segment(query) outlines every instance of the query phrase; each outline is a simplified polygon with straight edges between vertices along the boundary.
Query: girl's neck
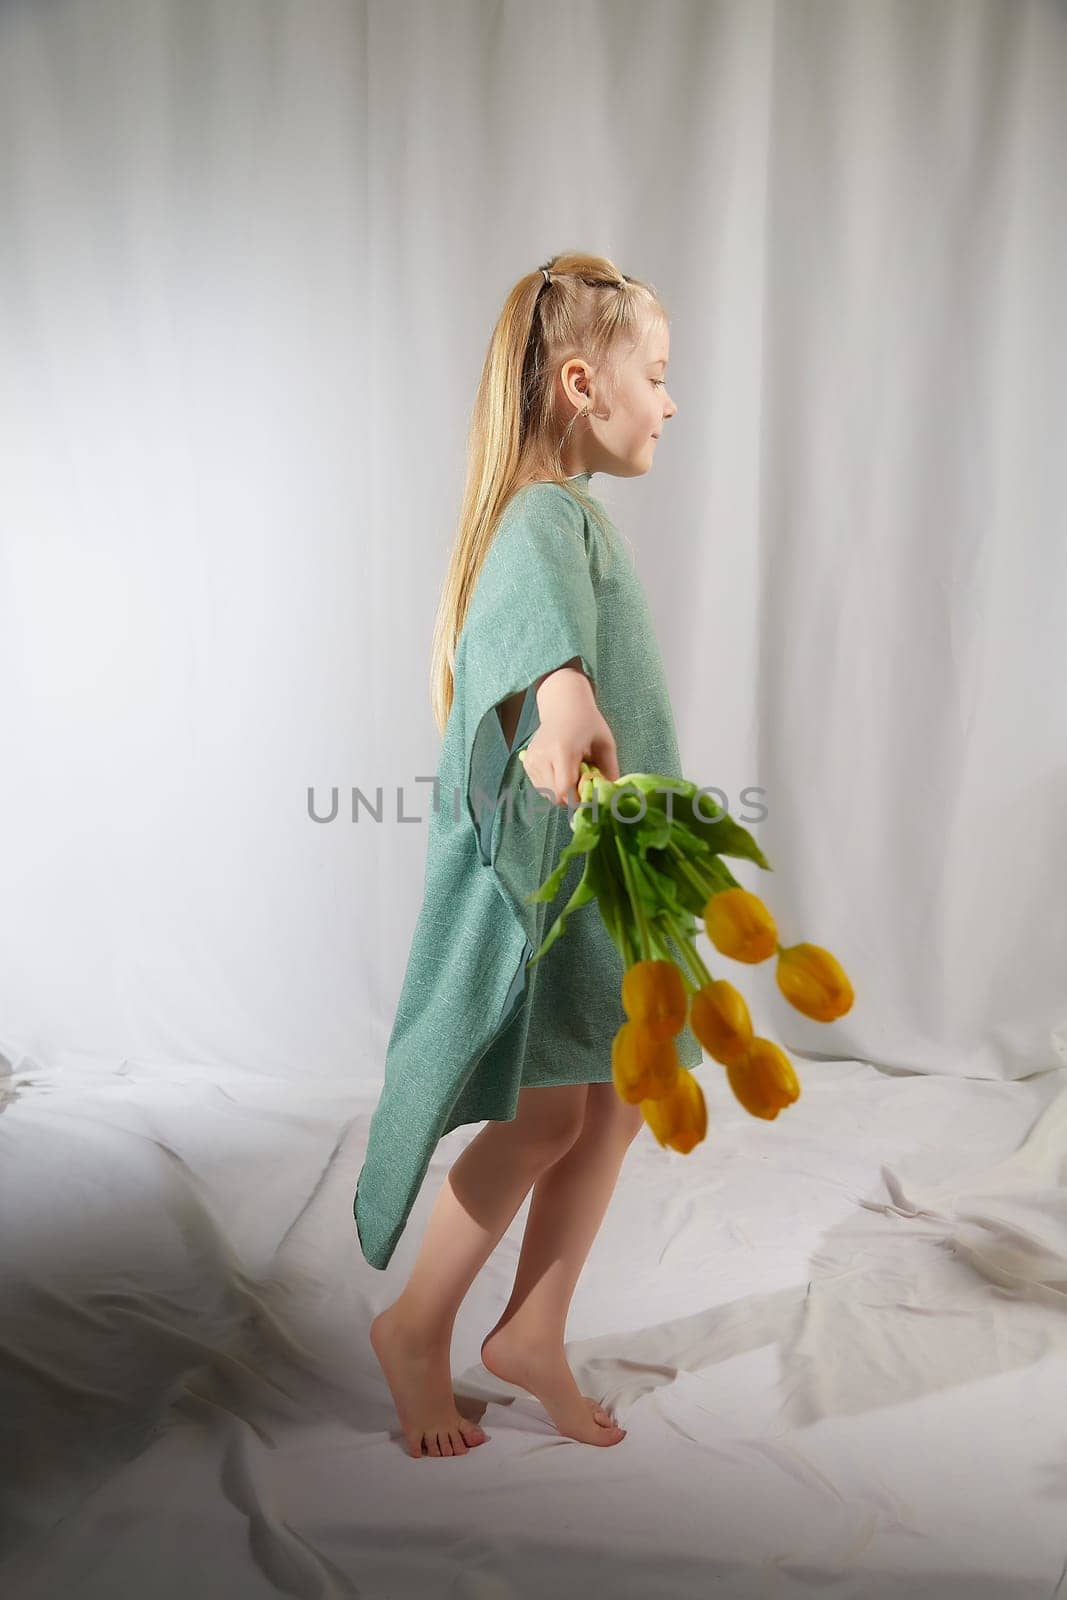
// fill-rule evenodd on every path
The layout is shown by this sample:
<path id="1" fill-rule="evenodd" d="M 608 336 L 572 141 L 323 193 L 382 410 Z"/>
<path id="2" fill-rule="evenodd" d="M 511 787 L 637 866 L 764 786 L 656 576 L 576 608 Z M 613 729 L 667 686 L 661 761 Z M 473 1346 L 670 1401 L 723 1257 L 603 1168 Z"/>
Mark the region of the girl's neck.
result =
<path id="1" fill-rule="evenodd" d="M 569 480 L 577 478 L 587 478 L 591 477 L 591 473 L 587 470 L 576 474 L 567 475 Z M 552 479 L 532 477 L 526 480 L 527 483 L 556 481 Z"/>

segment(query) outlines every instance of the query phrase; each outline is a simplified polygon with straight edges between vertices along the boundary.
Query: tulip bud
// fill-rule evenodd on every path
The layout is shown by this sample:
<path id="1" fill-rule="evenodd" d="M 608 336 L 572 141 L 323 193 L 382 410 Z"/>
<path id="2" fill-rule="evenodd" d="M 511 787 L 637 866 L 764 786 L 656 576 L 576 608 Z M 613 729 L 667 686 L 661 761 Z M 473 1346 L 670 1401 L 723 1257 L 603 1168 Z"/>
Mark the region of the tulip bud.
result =
<path id="1" fill-rule="evenodd" d="M 630 965 L 624 975 L 621 994 L 623 1008 L 628 1018 L 643 1022 L 650 1032 L 661 1038 L 676 1035 L 685 1024 L 688 1008 L 688 999 L 679 967 L 671 960 L 641 960 Z"/>
<path id="2" fill-rule="evenodd" d="M 747 963 L 758 963 L 773 955 L 777 947 L 777 931 L 773 916 L 757 895 L 735 886 L 709 896 L 704 909 L 705 928 L 712 943 L 723 955 Z"/>
<path id="3" fill-rule="evenodd" d="M 753 1036 L 752 1024 L 745 999 L 736 988 L 724 980 L 715 980 L 697 991 L 691 1000 L 690 1023 L 693 1032 L 705 1050 L 716 1060 L 725 1065 L 744 1059 Z"/>
<path id="4" fill-rule="evenodd" d="M 612 1042 L 612 1078 L 616 1091 L 625 1102 L 635 1104 L 646 1099 L 656 1099 L 670 1092 L 675 1083 L 680 1067 L 673 1038 L 656 1036 L 641 1021 L 632 1020 L 622 1024 Z"/>
<path id="5" fill-rule="evenodd" d="M 794 1008 L 813 1019 L 830 1023 L 850 1011 L 854 1000 L 852 985 L 842 966 L 829 951 L 810 943 L 800 943 L 781 951 L 777 965 L 776 978 L 779 989 Z"/>
<path id="6" fill-rule="evenodd" d="M 734 1095 L 749 1113 L 767 1120 L 774 1120 L 781 1109 L 799 1099 L 800 1085 L 790 1060 L 780 1048 L 770 1040 L 756 1036 L 745 1059 L 727 1066 L 727 1076 Z"/>
<path id="7" fill-rule="evenodd" d="M 665 1097 L 641 1100 L 642 1116 L 661 1146 L 687 1154 L 706 1137 L 707 1117 L 706 1103 L 700 1086 L 693 1074 L 686 1067 L 679 1067 L 675 1088 Z"/>

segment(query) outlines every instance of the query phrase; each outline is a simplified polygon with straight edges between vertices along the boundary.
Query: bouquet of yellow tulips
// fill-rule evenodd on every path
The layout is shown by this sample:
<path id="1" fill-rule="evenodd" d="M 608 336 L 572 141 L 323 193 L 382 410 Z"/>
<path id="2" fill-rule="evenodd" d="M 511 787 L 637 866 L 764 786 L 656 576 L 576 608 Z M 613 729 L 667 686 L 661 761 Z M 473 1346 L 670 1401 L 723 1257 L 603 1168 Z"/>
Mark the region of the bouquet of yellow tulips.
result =
<path id="1" fill-rule="evenodd" d="M 800 1086 L 790 1059 L 773 1041 L 755 1036 L 746 1000 L 727 980 L 714 978 L 693 943 L 697 915 L 719 953 L 745 963 L 760 963 L 777 953 L 776 979 L 780 991 L 795 1008 L 815 1021 L 830 1022 L 849 1012 L 855 997 L 847 974 L 829 950 L 807 942 L 782 947 L 772 915 L 759 897 L 739 885 L 721 858 L 746 858 L 768 871 L 771 867 L 751 834 L 693 783 L 656 774 L 630 773 L 612 783 L 583 761 L 571 835 L 553 871 L 528 900 L 549 902 L 557 894 L 571 858 L 586 856 L 584 875 L 530 962 L 536 962 L 564 932 L 568 915 L 593 898 L 625 966 L 620 999 L 627 1018 L 612 1042 L 612 1078 L 621 1099 L 638 1104 L 659 1144 L 687 1154 L 707 1136 L 705 1096 L 692 1072 L 678 1062 L 674 1039 L 687 1022 L 703 1048 L 725 1067 L 734 1096 L 750 1114 L 770 1120 L 800 1096 Z"/>

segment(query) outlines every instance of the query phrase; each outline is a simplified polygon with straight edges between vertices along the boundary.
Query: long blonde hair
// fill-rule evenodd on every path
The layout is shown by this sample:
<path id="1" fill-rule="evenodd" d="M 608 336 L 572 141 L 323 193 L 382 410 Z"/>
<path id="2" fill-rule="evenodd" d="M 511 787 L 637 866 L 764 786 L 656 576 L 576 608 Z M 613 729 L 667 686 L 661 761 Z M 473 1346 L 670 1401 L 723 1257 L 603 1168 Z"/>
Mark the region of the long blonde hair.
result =
<path id="1" fill-rule="evenodd" d="M 596 373 L 598 396 L 610 402 L 616 391 L 621 361 L 635 346 L 651 320 L 669 320 L 653 286 L 621 274 L 609 258 L 570 251 L 543 263 L 552 280 L 548 282 L 541 267 L 521 277 L 509 293 L 490 337 L 468 431 L 466 476 L 460 515 L 434 627 L 430 673 L 431 704 L 438 729 L 443 734 L 453 702 L 455 652 L 477 580 L 501 516 L 512 494 L 532 476 L 554 482 L 572 494 L 602 527 L 604 519 L 584 489 L 564 476 L 562 456 L 577 411 L 557 438 L 556 377 L 562 364 L 573 356 L 588 360 Z"/>

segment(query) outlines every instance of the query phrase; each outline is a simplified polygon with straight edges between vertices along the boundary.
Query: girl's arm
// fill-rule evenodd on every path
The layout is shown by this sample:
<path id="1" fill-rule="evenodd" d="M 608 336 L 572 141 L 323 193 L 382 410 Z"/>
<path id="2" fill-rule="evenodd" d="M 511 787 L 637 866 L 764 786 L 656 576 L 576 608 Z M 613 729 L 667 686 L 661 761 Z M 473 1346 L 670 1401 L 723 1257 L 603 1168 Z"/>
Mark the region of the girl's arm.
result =
<path id="1" fill-rule="evenodd" d="M 539 691 L 543 683 L 557 672 L 562 672 L 577 668 L 583 677 L 586 677 L 581 668 L 581 656 L 576 656 L 562 666 L 544 674 L 535 681 L 535 692 L 538 692 L 538 705 L 540 710 L 541 704 L 539 696 Z"/>
<path id="2" fill-rule="evenodd" d="M 525 691 L 521 690 L 500 702 L 498 709 L 502 730 L 506 742 L 510 748 L 514 738 L 525 697 Z M 575 656 L 561 668 L 557 668 L 537 678 L 534 683 L 535 693 L 550 675 L 558 671 L 576 667 L 581 669 L 581 657 Z"/>
<path id="3" fill-rule="evenodd" d="M 599 767 L 606 778 L 613 781 L 620 776 L 614 737 L 596 702 L 593 685 L 580 666 L 580 656 L 575 658 L 535 680 L 540 726 L 527 747 L 525 769 L 535 788 L 554 792 L 558 804 L 566 804 L 572 789 L 576 803 L 581 761 L 586 760 Z"/>

